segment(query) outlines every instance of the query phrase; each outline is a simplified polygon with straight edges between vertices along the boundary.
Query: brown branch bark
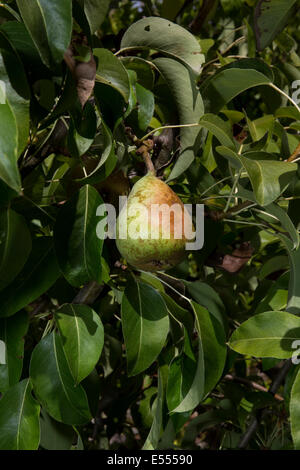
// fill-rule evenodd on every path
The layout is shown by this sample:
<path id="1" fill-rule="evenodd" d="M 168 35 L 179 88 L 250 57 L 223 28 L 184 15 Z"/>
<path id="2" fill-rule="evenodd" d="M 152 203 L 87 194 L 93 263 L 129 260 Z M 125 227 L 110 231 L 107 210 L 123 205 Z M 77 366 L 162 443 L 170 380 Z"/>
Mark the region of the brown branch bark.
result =
<path id="1" fill-rule="evenodd" d="M 216 0 L 205 0 L 202 5 L 197 14 L 195 18 L 190 24 L 189 26 L 191 30 L 194 34 L 198 34 L 200 32 L 203 25 L 207 18 L 207 17 L 213 8 Z"/>
<path id="2" fill-rule="evenodd" d="M 271 390 L 270 390 L 254 381 L 245 378 L 234 376 L 230 374 L 226 374 L 224 377 L 224 380 L 239 383 L 247 386 L 256 390 L 264 392 L 271 393 Z M 276 393 L 272 394 L 276 400 L 281 402 L 285 399 L 280 395 Z"/>
<path id="3" fill-rule="evenodd" d="M 104 287 L 105 286 L 94 281 L 91 281 L 91 282 L 87 284 L 81 289 L 79 291 L 75 297 L 72 303 L 77 304 L 84 304 L 89 305 L 93 304 L 102 291 Z"/>

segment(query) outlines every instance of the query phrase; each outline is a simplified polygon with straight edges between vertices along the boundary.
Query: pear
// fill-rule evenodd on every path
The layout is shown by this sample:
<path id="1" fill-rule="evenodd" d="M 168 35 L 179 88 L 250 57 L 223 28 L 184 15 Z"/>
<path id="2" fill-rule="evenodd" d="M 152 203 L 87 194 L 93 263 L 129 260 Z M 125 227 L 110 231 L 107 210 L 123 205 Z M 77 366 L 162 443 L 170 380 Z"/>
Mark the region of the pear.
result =
<path id="1" fill-rule="evenodd" d="M 160 271 L 169 269 L 182 261 L 186 255 L 185 245 L 187 241 L 191 241 L 194 237 L 192 221 L 190 216 L 180 199 L 168 185 L 155 176 L 151 171 L 144 175 L 133 187 L 128 197 L 127 203 L 121 210 L 117 219 L 116 234 L 116 241 L 117 247 L 122 257 L 126 259 L 129 264 L 138 269 L 146 271 Z M 156 208 L 161 210 L 156 212 Z"/>

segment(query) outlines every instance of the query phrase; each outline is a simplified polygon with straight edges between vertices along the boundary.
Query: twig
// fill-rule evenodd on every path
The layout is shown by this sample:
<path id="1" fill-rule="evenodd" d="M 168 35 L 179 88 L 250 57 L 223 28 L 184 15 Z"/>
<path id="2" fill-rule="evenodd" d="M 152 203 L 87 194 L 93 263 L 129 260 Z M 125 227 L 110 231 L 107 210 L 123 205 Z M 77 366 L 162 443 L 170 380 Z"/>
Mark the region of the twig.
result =
<path id="1" fill-rule="evenodd" d="M 89 305 L 93 304 L 99 295 L 102 291 L 104 287 L 105 286 L 94 281 L 91 281 L 91 282 L 84 286 L 78 293 L 74 298 L 72 303 L 77 304 L 85 304 Z"/>
<path id="2" fill-rule="evenodd" d="M 254 381 L 240 377 L 234 376 L 230 374 L 228 374 L 224 376 L 225 380 L 243 384 L 247 386 L 256 390 L 264 392 L 271 393 L 271 390 L 270 390 Z M 276 400 L 281 402 L 285 399 L 280 395 L 276 393 L 274 395 L 272 392 L 272 394 Z"/>
<path id="3" fill-rule="evenodd" d="M 239 443 L 238 448 L 241 449 L 246 449 L 249 443 L 256 431 L 262 418 L 263 418 L 266 413 L 266 409 L 262 409 L 257 412 L 255 416 L 253 416 L 248 427 L 246 431 L 243 435 Z M 271 393 L 274 397 L 278 389 L 288 373 L 292 365 L 291 359 L 288 359 L 281 368 L 279 372 L 273 381 L 269 389 L 269 393 Z"/>
<path id="4" fill-rule="evenodd" d="M 287 162 L 295 162 L 298 157 L 300 157 L 300 143 L 299 143 L 295 150 L 292 154 L 287 160 Z"/>
<path id="5" fill-rule="evenodd" d="M 153 140 L 149 139 L 149 140 L 144 141 L 140 147 L 136 150 L 136 154 L 142 156 L 146 166 L 148 173 L 153 173 L 151 174 L 156 175 L 156 171 L 152 162 L 149 151 L 152 150 L 153 146 Z"/>

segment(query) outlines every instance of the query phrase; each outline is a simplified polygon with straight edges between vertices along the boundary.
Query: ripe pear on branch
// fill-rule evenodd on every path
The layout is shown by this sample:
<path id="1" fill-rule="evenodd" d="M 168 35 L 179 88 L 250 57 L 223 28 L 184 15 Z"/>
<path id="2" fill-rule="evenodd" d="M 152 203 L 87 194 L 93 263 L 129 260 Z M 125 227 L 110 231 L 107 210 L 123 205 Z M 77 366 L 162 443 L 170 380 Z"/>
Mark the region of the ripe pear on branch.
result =
<path id="1" fill-rule="evenodd" d="M 180 199 L 168 185 L 157 177 L 148 152 L 147 144 L 143 144 L 138 151 L 143 155 L 148 171 L 133 187 L 130 193 L 126 204 L 121 210 L 117 220 L 116 243 L 119 251 L 129 264 L 138 269 L 146 271 L 160 271 L 169 269 L 182 261 L 186 253 L 185 246 L 187 241 L 191 241 L 194 237 L 193 228 L 191 217 Z"/>

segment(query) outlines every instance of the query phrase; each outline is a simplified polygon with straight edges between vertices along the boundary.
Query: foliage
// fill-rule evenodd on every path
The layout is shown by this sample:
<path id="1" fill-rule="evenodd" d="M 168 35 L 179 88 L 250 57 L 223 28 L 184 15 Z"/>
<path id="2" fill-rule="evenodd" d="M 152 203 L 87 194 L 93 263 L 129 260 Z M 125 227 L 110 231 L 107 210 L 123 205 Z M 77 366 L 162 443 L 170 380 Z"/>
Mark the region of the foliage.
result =
<path id="1" fill-rule="evenodd" d="M 210 1 L 154 0 L 144 2 L 89 0 L 12 0 L 0 4 L 0 434 L 0 449 L 34 450 L 39 449 L 300 449 L 299 368 L 297 356 L 300 338 L 300 284 L 299 201 L 300 95 L 299 14 L 294 0 L 214 0 Z M 106 224 L 96 209 L 104 202 L 113 204 L 118 212 L 118 196 L 127 194 L 131 186 L 146 173 L 141 149 L 147 143 L 157 174 L 188 204 L 205 204 L 204 249 L 189 252 L 184 262 L 167 272 L 147 273 L 125 266 L 112 238 L 98 239 Z M 257 426 L 248 432 L 252 417 L 257 417 Z"/>

